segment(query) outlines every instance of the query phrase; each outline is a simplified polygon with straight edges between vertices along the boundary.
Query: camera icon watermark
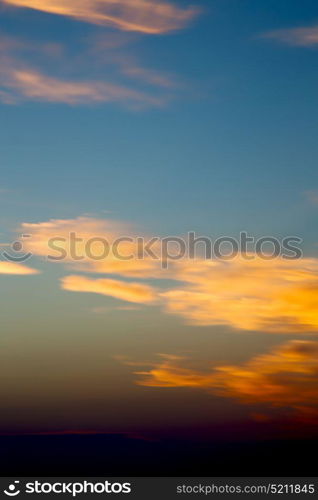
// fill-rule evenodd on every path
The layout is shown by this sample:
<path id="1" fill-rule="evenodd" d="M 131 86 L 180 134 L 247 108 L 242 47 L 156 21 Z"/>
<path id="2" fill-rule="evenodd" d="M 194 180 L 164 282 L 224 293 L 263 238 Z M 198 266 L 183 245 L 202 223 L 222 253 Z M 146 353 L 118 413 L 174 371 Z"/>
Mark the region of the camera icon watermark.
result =
<path id="1" fill-rule="evenodd" d="M 13 497 L 19 495 L 21 491 L 18 488 L 19 483 L 20 485 L 20 481 L 17 480 L 12 483 L 4 490 L 4 494 L 8 496 Z"/>

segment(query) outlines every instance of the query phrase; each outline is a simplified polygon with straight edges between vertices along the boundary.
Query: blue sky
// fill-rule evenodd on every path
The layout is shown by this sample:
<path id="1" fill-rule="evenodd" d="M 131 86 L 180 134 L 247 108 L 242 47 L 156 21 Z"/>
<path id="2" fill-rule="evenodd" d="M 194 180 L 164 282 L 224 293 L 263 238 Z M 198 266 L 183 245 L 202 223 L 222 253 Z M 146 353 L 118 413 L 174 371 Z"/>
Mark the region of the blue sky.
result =
<path id="1" fill-rule="evenodd" d="M 206 232 L 233 232 L 244 227 L 256 232 L 260 224 L 263 231 L 300 231 L 304 223 L 304 192 L 318 186 L 316 165 L 317 151 L 316 131 L 317 74 L 315 46 L 295 47 L 260 36 L 274 30 L 314 24 L 317 8 L 314 2 L 289 2 L 288 6 L 258 2 L 245 2 L 239 7 L 233 2 L 216 2 L 203 5 L 204 12 L 184 30 L 158 36 L 129 34 L 133 40 L 123 49 L 140 61 L 141 65 L 174 77 L 178 82 L 170 101 L 159 109 L 129 110 L 117 103 L 69 105 L 59 103 L 29 102 L 2 106 L 3 127 L 2 138 L 2 186 L 18 196 L 16 207 L 10 207 L 9 216 L 15 223 L 22 219 L 37 220 L 41 209 L 42 218 L 75 216 L 88 212 L 111 211 L 116 218 L 128 219 L 165 232 L 182 232 L 191 228 Z M 2 13 L 2 33 L 40 43 L 55 42 L 66 46 L 65 50 L 80 57 L 84 42 L 97 36 L 112 36 L 115 31 L 60 17 L 25 9 L 13 9 Z M 43 64 L 50 74 L 61 73 L 60 62 L 53 58 L 53 63 Z M 82 64 L 72 72 L 87 78 L 84 67 L 90 67 L 84 53 Z M 106 76 L 113 68 L 97 69 Z M 2 204 L 10 203 L 3 194 Z M 279 222 L 274 215 L 280 210 Z"/>

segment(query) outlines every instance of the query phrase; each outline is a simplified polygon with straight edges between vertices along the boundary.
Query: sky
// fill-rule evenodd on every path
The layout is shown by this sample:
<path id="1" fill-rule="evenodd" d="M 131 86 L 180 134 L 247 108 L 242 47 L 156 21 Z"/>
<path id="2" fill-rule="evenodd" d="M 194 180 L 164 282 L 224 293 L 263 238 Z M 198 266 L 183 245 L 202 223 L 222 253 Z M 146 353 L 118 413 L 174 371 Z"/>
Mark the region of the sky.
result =
<path id="1" fill-rule="evenodd" d="M 316 223 L 318 207 L 317 81 L 318 9 L 316 1 L 261 1 L 207 0 L 188 2 L 161 0 L 0 0 L 0 102 L 1 112 L 0 245 L 1 333 L 0 433 L 9 434 L 69 432 L 136 433 L 155 436 L 190 434 L 211 438 L 211 426 L 262 423 L 272 428 L 288 421 L 299 436 L 304 421 L 315 434 L 318 408 L 318 315 L 318 269 Z M 292 260 L 281 256 L 268 260 L 251 251 L 249 260 L 240 253 L 232 260 L 205 259 L 201 252 L 195 259 L 174 260 L 173 253 L 166 269 L 163 257 L 138 259 L 135 238 L 183 237 L 191 231 L 204 238 L 237 237 L 243 230 L 255 238 L 300 238 L 303 257 Z M 84 244 L 95 238 L 95 253 L 101 254 L 100 237 L 111 243 L 122 237 L 133 239 L 120 247 L 134 257 L 124 260 L 111 253 L 104 259 L 91 259 Z M 77 248 L 81 257 L 75 260 L 70 249 L 71 233 L 82 239 Z M 59 238 L 59 259 L 52 259 L 51 238 Z"/>

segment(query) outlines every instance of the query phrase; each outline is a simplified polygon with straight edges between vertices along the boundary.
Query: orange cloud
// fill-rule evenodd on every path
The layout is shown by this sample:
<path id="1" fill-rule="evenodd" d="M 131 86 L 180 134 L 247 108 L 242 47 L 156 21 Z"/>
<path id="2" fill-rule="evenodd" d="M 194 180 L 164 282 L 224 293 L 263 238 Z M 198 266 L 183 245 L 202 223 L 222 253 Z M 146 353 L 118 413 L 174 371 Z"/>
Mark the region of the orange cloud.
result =
<path id="1" fill-rule="evenodd" d="M 166 312 L 180 316 L 189 324 L 208 326 L 213 325 L 224 325 L 241 330 L 274 332 L 272 333 L 318 332 L 318 260 L 313 258 L 290 260 L 279 258 L 272 260 L 264 260 L 256 254 L 248 256 L 252 258 L 248 261 L 241 255 L 230 261 L 183 258 L 169 263 L 168 269 L 163 269 L 160 254 L 159 242 L 153 248 L 158 258 L 154 259 L 149 256 L 140 258 L 136 241 L 136 232 L 123 224 L 86 217 L 71 220 L 56 220 L 35 224 L 23 224 L 20 232 L 33 235 L 25 244 L 27 251 L 43 256 L 65 254 L 59 262 L 81 272 L 108 274 L 116 274 L 124 278 L 153 279 L 169 280 L 163 286 L 162 281 L 156 289 L 158 304 L 162 306 Z M 76 244 L 76 259 L 72 256 L 70 239 L 72 233 L 82 240 Z M 132 238 L 132 241 L 123 240 L 118 248 L 120 255 L 116 255 L 112 247 L 114 241 L 123 236 Z M 50 239 L 58 237 L 63 239 L 58 242 L 59 252 L 54 251 L 48 243 Z M 106 239 L 111 250 L 103 258 L 104 246 L 101 239 Z M 87 243 L 92 239 L 95 244 L 90 246 L 91 254 L 102 258 L 91 258 L 87 251 Z"/>
<path id="2" fill-rule="evenodd" d="M 13 6 L 33 9 L 48 13 L 70 17 L 82 21 L 99 25 L 108 25 L 124 31 L 134 31 L 149 34 L 159 34 L 182 28 L 197 14 L 198 9 L 191 7 L 183 9 L 163 1 L 147 0 L 33 0 L 3 0 L 4 3 Z"/>
<path id="3" fill-rule="evenodd" d="M 71 276 L 67 276 L 61 280 L 63 290 L 90 293 L 95 293 L 113 297 L 122 300 L 135 303 L 141 303 L 146 304 L 155 302 L 156 298 L 155 291 L 149 286 L 138 283 L 131 283 L 110 279 L 99 279 L 95 280 L 80 276 L 73 275 Z"/>
<path id="4" fill-rule="evenodd" d="M 39 271 L 31 268 L 19 263 L 9 262 L 0 262 L 0 274 L 21 275 L 28 275 L 35 274 L 39 273 Z"/>
<path id="5" fill-rule="evenodd" d="M 113 52 L 116 48 L 110 49 L 102 49 L 100 45 L 102 43 L 101 36 L 92 48 L 81 54 L 81 58 L 87 60 L 87 68 L 85 75 L 92 70 L 89 62 L 93 60 L 99 61 L 97 66 L 109 69 L 106 82 L 100 74 L 88 80 L 86 76 L 82 78 L 69 76 L 63 78 L 51 76 L 44 71 L 33 68 L 27 61 L 32 59 L 34 54 L 43 61 L 46 68 L 48 58 L 54 61 L 54 66 L 67 63 L 71 67 L 66 59 L 66 47 L 56 43 L 44 43 L 39 45 L 31 41 L 0 35 L 0 62 L 1 66 L 0 83 L 0 100 L 8 104 L 15 103 L 22 99 L 70 104 L 101 103 L 114 102 L 123 104 L 133 109 L 139 109 L 147 107 L 159 107 L 165 105 L 171 97 L 158 93 L 158 88 L 168 88 L 173 86 L 173 82 L 167 77 L 156 72 L 142 67 L 130 56 L 124 56 Z M 142 82 L 157 87 L 146 92 L 143 87 L 139 89 L 132 85 L 131 79 L 138 79 Z M 127 83 L 116 83 L 119 77 L 122 81 L 123 75 Z"/>
<path id="6" fill-rule="evenodd" d="M 295 340 L 278 347 L 268 354 L 257 356 L 244 364 L 235 366 L 219 366 L 207 372 L 200 372 L 186 367 L 187 360 L 176 356 L 161 356 L 162 360 L 153 366 L 149 371 L 135 372 L 136 375 L 141 376 L 136 383 L 143 386 L 154 387 L 184 387 L 200 389 L 223 397 L 236 399 L 245 404 L 256 404 L 274 407 L 286 407 L 302 412 L 317 411 L 318 407 L 318 341 Z"/>
<path id="7" fill-rule="evenodd" d="M 155 277 L 164 277 L 161 267 L 160 260 L 154 260 L 149 258 L 138 259 L 138 248 L 135 241 L 122 241 L 117 245 L 117 253 L 113 246 L 114 242 L 122 237 L 133 238 L 136 233 L 129 225 L 116 221 L 97 219 L 90 217 L 79 217 L 75 219 L 64 220 L 58 219 L 34 224 L 24 223 L 21 228 L 22 232 L 32 235 L 25 243 L 25 250 L 43 257 L 50 256 L 57 260 L 63 251 L 63 258 L 60 262 L 79 271 L 107 274 L 116 274 L 126 277 L 148 278 Z M 99 259 L 107 248 L 105 241 L 109 244 L 109 253 L 104 259 Z M 72 234 L 76 235 L 77 241 L 72 244 Z M 53 245 L 49 241 L 56 240 Z M 88 243 L 94 241 L 92 245 Z"/>
<path id="8" fill-rule="evenodd" d="M 289 45 L 294 46 L 305 47 L 309 47 L 314 46 L 318 44 L 318 26 L 313 26 L 309 27 L 303 27 L 287 29 L 276 30 L 265 34 L 263 37 L 276 40 Z"/>

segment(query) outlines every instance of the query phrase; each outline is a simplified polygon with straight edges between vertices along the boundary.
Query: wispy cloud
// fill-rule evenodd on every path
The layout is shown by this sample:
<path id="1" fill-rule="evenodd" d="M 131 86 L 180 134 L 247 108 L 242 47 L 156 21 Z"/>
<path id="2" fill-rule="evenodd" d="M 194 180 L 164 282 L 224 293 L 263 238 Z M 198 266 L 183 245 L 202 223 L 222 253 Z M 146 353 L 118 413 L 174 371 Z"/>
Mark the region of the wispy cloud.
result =
<path id="1" fill-rule="evenodd" d="M 80 81 L 64 80 L 51 77 L 31 69 L 23 69 L 7 68 L 7 75 L 2 75 L 2 80 L 9 89 L 17 92 L 16 96 L 25 97 L 34 100 L 72 104 L 80 104 L 99 102 L 116 102 L 125 103 L 133 107 L 154 106 L 158 106 L 162 105 L 162 101 L 158 98 L 152 97 L 144 93 L 118 85 L 113 84 L 100 81 Z"/>
<path id="2" fill-rule="evenodd" d="M 94 293 L 112 297 L 129 302 L 147 304 L 152 303 L 156 301 L 156 295 L 155 290 L 151 287 L 140 283 L 132 282 L 126 282 L 110 279 L 89 279 L 82 276 L 73 275 L 71 276 L 67 276 L 61 280 L 62 286 L 64 290 L 86 293 Z"/>
<path id="3" fill-rule="evenodd" d="M 198 9 L 194 7 L 181 8 L 168 2 L 152 0 L 51 0 L 2 0 L 2 2 L 11 6 L 28 8 L 52 14 L 65 16 L 82 21 L 99 25 L 113 26 L 120 30 L 129 31 L 134 31 L 149 34 L 159 34 L 183 28 L 192 19 L 196 16 Z"/>
<path id="4" fill-rule="evenodd" d="M 25 243 L 26 250 L 40 256 L 64 255 L 60 261 L 64 266 L 74 268 L 77 272 L 96 273 L 119 276 L 123 279 L 159 279 L 156 289 L 148 289 L 139 295 L 139 302 L 146 304 L 155 300 L 167 313 L 177 315 L 189 324 L 206 326 L 223 325 L 240 330 L 270 332 L 275 333 L 318 332 L 318 259 L 306 258 L 295 260 L 280 258 L 265 260 L 254 254 L 252 260 L 247 260 L 241 255 L 230 261 L 185 257 L 180 260 L 171 262 L 167 269 L 163 269 L 161 258 L 155 259 L 148 255 L 141 259 L 138 254 L 138 246 L 133 229 L 122 223 L 85 217 L 72 220 L 55 220 L 34 224 L 23 224 L 20 232 L 33 235 Z M 111 295 L 116 286 L 107 281 L 91 280 L 79 282 L 73 277 L 73 291 L 83 291 Z M 91 259 L 86 250 L 88 240 L 94 241 L 94 255 L 103 255 L 105 248 L 102 239 L 108 242 L 110 250 L 105 258 Z M 131 242 L 123 240 L 120 245 L 120 256 L 114 252 L 112 246 L 114 241 L 123 236 L 132 238 Z M 48 240 L 56 237 L 63 238 L 58 243 L 59 253 L 53 252 Z M 72 255 L 71 233 L 81 240 L 76 245 L 76 261 Z M 129 294 L 128 284 L 122 281 L 120 286 Z M 122 292 L 116 290 L 117 298 L 123 298 Z"/>
<path id="5" fill-rule="evenodd" d="M 38 274 L 39 272 L 38 270 L 34 269 L 22 264 L 18 263 L 10 262 L 6 262 L 2 261 L 1 263 L 0 261 L 0 274 L 13 275 L 27 275 Z"/>
<path id="6" fill-rule="evenodd" d="M 170 388 L 177 387 L 183 387 L 201 390 L 223 397 L 235 399 L 245 404 L 264 405 L 272 407 L 280 407 L 291 408 L 299 412 L 318 409 L 318 341 L 294 340 L 280 346 L 268 354 L 256 356 L 246 363 L 241 365 L 218 366 L 206 371 L 199 371 L 188 367 L 188 360 L 182 357 L 161 355 L 157 363 L 153 364 L 149 370 L 134 372 L 138 376 L 136 383 L 141 386 Z M 127 362 L 130 366 L 134 364 Z"/>
<path id="7" fill-rule="evenodd" d="M 316 26 L 301 27 L 286 29 L 275 30 L 264 34 L 261 37 L 271 39 L 293 46 L 305 47 L 309 47 L 318 46 L 318 25 L 314 25 Z"/>
<path id="8" fill-rule="evenodd" d="M 128 78 L 133 81 L 139 81 L 145 85 L 167 88 L 173 88 L 179 86 L 179 82 L 174 75 L 168 74 L 162 71 L 156 71 L 155 69 L 146 67 L 140 63 L 139 59 L 131 50 L 127 50 L 128 46 L 132 44 L 136 39 L 136 35 L 114 32 L 116 33 L 103 33 L 97 36 L 93 37 L 87 41 L 87 55 L 98 64 L 116 68 L 120 74 Z"/>
<path id="9" fill-rule="evenodd" d="M 113 242 L 124 236 L 132 239 L 136 231 L 126 223 L 104 219 L 98 219 L 91 217 L 79 217 L 75 219 L 58 219 L 32 224 L 24 223 L 21 228 L 22 233 L 32 234 L 32 238 L 28 239 L 25 243 L 26 250 L 44 257 L 50 255 L 57 258 L 62 250 L 63 254 L 62 263 L 78 271 L 91 273 L 114 274 L 130 278 L 162 278 L 166 275 L 162 272 L 160 260 L 154 260 L 149 257 L 138 259 L 138 247 L 134 241 L 122 241 L 118 247 L 118 251 L 122 258 L 118 257 L 114 251 Z M 96 238 L 101 240 L 95 242 L 93 248 L 94 256 L 103 255 L 105 250 L 104 239 L 109 245 L 110 251 L 105 259 L 90 259 L 86 250 L 88 241 Z M 51 239 L 57 237 L 64 239 L 58 242 L 59 252 L 54 251 L 48 244 Z M 71 233 L 75 233 L 78 240 L 74 248 L 70 243 Z M 77 256 L 74 260 L 74 251 Z"/>
<path id="10" fill-rule="evenodd" d="M 101 40 L 92 47 L 82 48 L 80 64 L 69 64 L 68 60 L 69 56 L 65 47 L 54 43 L 45 43 L 41 45 L 32 42 L 5 36 L 0 36 L 0 61 L 1 65 L 0 84 L 0 100 L 7 104 L 13 104 L 26 99 L 30 100 L 70 104 L 70 105 L 95 103 L 96 104 L 113 102 L 121 104 L 132 109 L 141 109 L 151 107 L 160 107 L 166 104 L 171 97 L 165 92 L 159 92 L 160 88 L 165 89 L 175 86 L 170 78 L 155 71 L 142 67 L 134 57 L 122 54 L 117 51 L 116 45 L 105 50 L 100 47 Z M 63 70 L 63 76 L 51 76 L 52 66 L 59 74 L 59 68 Z M 35 55 L 40 62 L 40 69 L 34 67 L 33 61 Z M 66 76 L 64 69 L 66 61 L 69 69 Z M 93 59 L 99 62 L 93 69 L 92 64 Z M 48 68 L 47 61 L 55 62 Z M 92 77 L 87 79 L 88 68 Z M 103 73 L 108 69 L 107 80 Z"/>
<path id="11" fill-rule="evenodd" d="M 141 309 L 140 305 L 132 304 L 124 304 L 126 305 L 116 306 L 117 307 L 111 306 L 113 307 L 106 306 L 94 307 L 90 309 L 91 312 L 95 314 L 102 315 L 107 314 L 114 311 L 129 311 L 133 312 L 138 311 Z"/>
<path id="12" fill-rule="evenodd" d="M 207 261 L 185 262 L 181 263 L 175 278 L 185 283 L 163 294 L 168 312 L 181 316 L 186 319 L 188 323 L 202 325 L 224 325 L 243 330 L 256 330 L 272 332 L 294 332 L 313 331 L 318 332 L 318 259 L 288 260 L 281 258 L 268 261 L 256 256 L 251 262 L 239 256 L 232 261 Z"/>

